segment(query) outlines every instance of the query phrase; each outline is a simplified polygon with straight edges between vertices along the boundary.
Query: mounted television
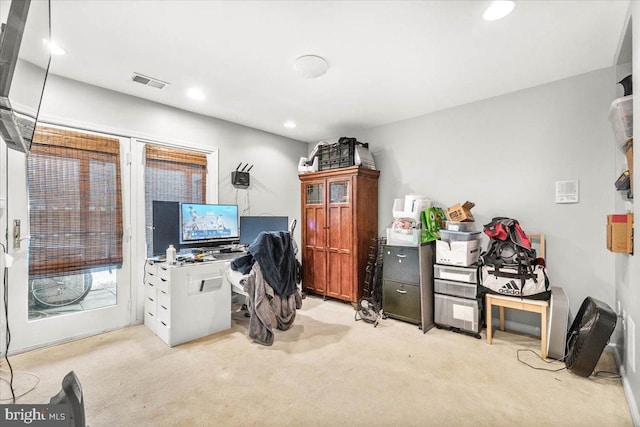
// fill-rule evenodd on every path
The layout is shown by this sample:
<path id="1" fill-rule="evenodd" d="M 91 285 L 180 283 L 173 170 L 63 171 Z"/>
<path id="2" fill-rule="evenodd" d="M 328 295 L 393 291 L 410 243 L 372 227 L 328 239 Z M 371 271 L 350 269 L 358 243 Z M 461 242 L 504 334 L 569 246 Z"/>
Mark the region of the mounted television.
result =
<path id="1" fill-rule="evenodd" d="M 261 232 L 266 231 L 288 231 L 288 216 L 240 216 L 240 238 L 239 243 L 243 245 L 250 245 Z"/>
<path id="2" fill-rule="evenodd" d="M 0 135 L 9 148 L 27 153 L 30 149 L 50 63 L 51 54 L 44 41 L 50 41 L 50 0 L 45 0 L 0 0 L 0 18 L 1 24 L 0 47 Z"/>
<path id="3" fill-rule="evenodd" d="M 237 205 L 204 204 L 188 203 L 180 203 L 180 246 L 186 245 L 203 244 L 206 246 L 236 242 L 239 238 L 238 215 L 238 209 Z"/>

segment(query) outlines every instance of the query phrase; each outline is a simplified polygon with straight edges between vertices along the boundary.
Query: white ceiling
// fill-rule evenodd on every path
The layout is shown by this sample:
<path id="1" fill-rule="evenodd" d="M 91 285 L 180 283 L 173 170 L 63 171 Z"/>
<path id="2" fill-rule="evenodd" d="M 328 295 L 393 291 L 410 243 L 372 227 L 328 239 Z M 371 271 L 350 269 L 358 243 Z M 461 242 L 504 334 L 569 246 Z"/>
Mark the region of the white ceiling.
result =
<path id="1" fill-rule="evenodd" d="M 335 136 L 357 136 L 358 130 L 396 121 L 549 82 L 612 65 L 629 3 L 625 1 L 518 1 L 513 13 L 501 21 L 487 22 L 480 17 L 490 1 L 144 1 L 52 0 L 52 36 L 69 53 L 52 59 L 51 72 L 83 82 L 307 142 Z M 301 79 L 293 70 L 294 59 L 307 53 L 325 57 L 330 67 L 326 74 L 316 79 Z M 132 82 L 133 71 L 172 83 L 161 91 Z M 195 101 L 186 97 L 184 92 L 195 85 L 206 93 L 206 101 Z M 298 123 L 296 129 L 287 129 L 282 124 L 289 119 Z"/>

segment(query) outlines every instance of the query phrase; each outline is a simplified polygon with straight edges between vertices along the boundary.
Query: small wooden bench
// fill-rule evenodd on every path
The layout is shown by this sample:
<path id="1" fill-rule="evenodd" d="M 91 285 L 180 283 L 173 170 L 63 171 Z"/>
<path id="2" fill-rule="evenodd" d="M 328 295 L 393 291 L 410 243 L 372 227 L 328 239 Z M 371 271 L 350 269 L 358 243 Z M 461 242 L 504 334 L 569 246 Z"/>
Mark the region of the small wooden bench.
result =
<path id="1" fill-rule="evenodd" d="M 541 358 L 547 359 L 547 315 L 549 304 L 549 300 L 528 300 L 515 297 L 504 296 L 500 295 L 486 294 L 486 322 L 487 326 L 486 331 L 488 344 L 491 345 L 493 329 L 492 326 L 492 307 L 497 305 L 500 309 L 499 317 L 500 325 L 500 330 L 504 331 L 504 307 L 538 313 L 541 315 Z"/>

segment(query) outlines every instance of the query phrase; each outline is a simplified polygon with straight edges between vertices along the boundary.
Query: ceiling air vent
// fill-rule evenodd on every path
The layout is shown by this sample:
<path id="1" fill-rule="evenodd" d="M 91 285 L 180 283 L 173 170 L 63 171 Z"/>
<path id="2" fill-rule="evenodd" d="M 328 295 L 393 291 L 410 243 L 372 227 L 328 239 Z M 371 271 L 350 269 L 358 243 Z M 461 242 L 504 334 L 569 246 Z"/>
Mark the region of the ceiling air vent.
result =
<path id="1" fill-rule="evenodd" d="M 159 89 L 163 89 L 164 87 L 169 85 L 169 83 L 150 77 L 139 74 L 134 72 L 132 79 L 133 81 L 144 85 L 153 87 Z"/>

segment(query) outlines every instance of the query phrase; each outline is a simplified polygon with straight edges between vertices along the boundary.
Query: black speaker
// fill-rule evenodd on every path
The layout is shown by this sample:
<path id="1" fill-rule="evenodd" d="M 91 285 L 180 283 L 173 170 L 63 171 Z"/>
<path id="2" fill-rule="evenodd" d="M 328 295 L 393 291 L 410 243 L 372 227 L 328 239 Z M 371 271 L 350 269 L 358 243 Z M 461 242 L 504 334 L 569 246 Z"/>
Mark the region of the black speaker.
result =
<path id="1" fill-rule="evenodd" d="M 615 328 L 617 319 L 616 313 L 605 303 L 594 298 L 588 296 L 583 302 L 568 332 L 567 341 L 567 356 L 565 362 L 568 369 L 580 376 L 587 377 L 591 375 L 597 363 Z"/>

